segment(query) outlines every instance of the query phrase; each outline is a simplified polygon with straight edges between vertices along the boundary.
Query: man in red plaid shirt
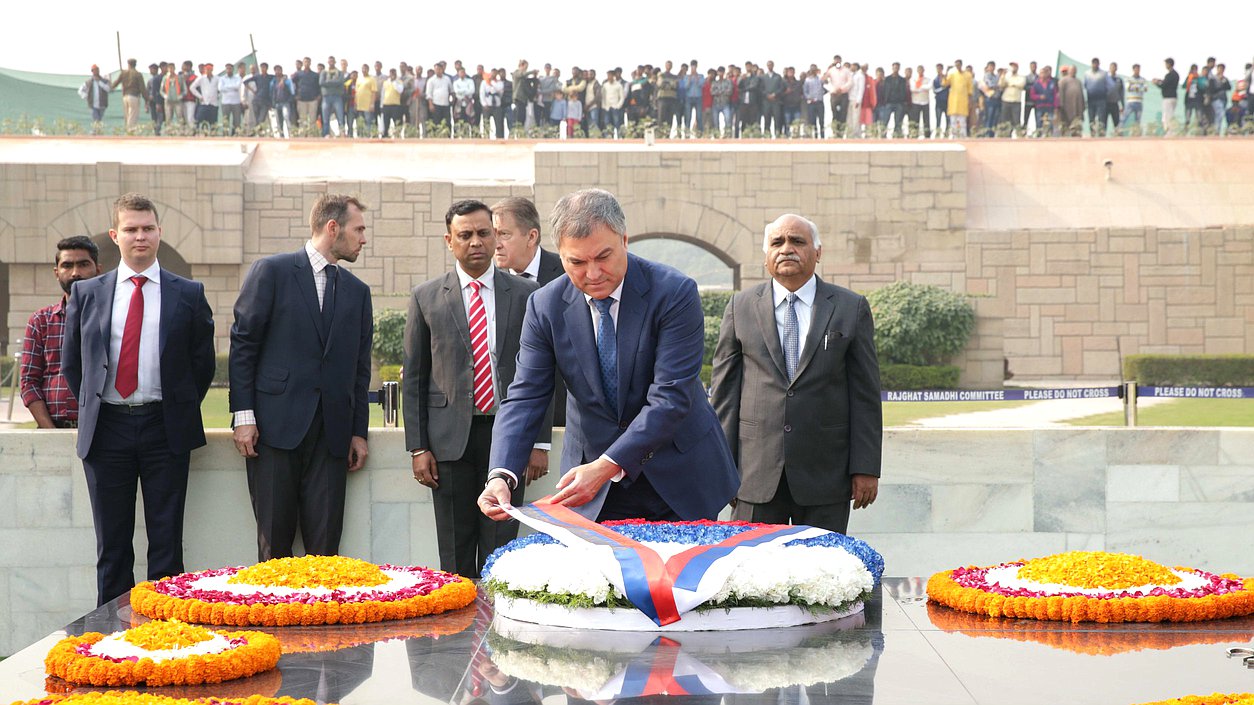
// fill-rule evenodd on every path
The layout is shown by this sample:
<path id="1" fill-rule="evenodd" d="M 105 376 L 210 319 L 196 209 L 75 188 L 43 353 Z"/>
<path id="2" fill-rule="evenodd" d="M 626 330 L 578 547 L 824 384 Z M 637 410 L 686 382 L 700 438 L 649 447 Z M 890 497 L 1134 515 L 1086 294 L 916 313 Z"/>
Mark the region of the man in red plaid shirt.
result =
<path id="1" fill-rule="evenodd" d="M 54 264 L 54 272 L 64 293 L 58 303 L 36 311 L 29 320 L 23 346 L 20 374 L 22 400 L 36 422 L 39 428 L 77 428 L 78 407 L 61 371 L 61 352 L 65 319 L 66 300 L 74 282 L 98 276 L 102 271 L 98 261 L 99 249 L 92 240 L 82 235 L 63 239 L 57 243 L 57 254 Z"/>

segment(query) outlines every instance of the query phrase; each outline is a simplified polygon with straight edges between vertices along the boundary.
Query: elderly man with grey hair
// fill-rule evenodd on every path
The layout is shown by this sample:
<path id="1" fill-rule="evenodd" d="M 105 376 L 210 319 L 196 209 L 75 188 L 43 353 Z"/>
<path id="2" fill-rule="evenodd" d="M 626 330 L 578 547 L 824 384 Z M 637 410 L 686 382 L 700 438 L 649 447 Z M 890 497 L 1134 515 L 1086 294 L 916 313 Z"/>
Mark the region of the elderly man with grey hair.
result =
<path id="1" fill-rule="evenodd" d="M 850 510 L 869 506 L 876 498 L 881 465 L 882 422 L 879 375 L 872 316 L 866 297 L 823 281 L 814 274 L 823 249 L 816 224 L 799 215 L 782 215 L 764 229 L 765 267 L 773 280 L 737 294 L 727 306 L 714 358 L 711 397 L 742 479 L 732 519 L 777 524 L 804 524 L 846 533 Z"/>
<path id="2" fill-rule="evenodd" d="M 561 462 L 562 476 L 552 500 L 594 520 L 624 519 L 673 520 L 714 519 L 735 495 L 739 483 L 733 461 L 699 377 L 704 345 L 704 318 L 695 282 L 674 269 L 629 254 L 625 216 L 613 194 L 592 188 L 564 196 L 553 210 L 553 238 L 567 275 L 536 291 L 529 299 L 514 379 L 496 417 L 487 484 L 479 499 L 480 510 L 493 519 L 505 519 L 511 490 L 521 477 L 553 393 L 555 372 L 560 372 L 568 387 L 567 425 Z"/>

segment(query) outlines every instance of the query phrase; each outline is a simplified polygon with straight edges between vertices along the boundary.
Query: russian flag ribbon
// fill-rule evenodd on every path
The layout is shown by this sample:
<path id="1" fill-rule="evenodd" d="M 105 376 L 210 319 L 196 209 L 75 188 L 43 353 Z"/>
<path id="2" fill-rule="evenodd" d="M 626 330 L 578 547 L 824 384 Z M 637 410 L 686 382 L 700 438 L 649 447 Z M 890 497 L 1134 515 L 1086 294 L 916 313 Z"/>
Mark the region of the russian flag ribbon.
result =
<path id="1" fill-rule="evenodd" d="M 664 561 L 655 550 L 610 528 L 587 519 L 567 507 L 549 503 L 547 497 L 522 508 L 509 507 L 506 511 L 521 522 L 552 537 L 571 548 L 586 549 L 592 561 L 634 606 L 660 627 L 679 621 L 682 614 L 704 602 L 721 590 L 730 574 L 751 549 L 824 534 L 827 530 L 801 525 L 769 525 L 742 532 L 716 544 L 694 546 Z"/>

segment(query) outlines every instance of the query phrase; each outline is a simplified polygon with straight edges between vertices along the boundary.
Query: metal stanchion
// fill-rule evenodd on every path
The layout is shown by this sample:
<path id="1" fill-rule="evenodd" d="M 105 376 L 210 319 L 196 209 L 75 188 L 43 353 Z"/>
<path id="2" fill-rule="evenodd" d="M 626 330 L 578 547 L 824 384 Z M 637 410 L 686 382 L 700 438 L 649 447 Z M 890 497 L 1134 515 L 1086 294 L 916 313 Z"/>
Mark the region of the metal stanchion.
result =
<path id="1" fill-rule="evenodd" d="M 1137 382 L 1133 381 L 1125 382 L 1124 406 L 1125 404 L 1125 426 L 1130 427 L 1137 427 Z"/>
<path id="2" fill-rule="evenodd" d="M 380 395 L 380 402 L 383 410 L 384 424 L 385 427 L 397 427 L 398 423 L 399 395 L 399 384 L 394 381 L 388 381 L 383 383 Z"/>

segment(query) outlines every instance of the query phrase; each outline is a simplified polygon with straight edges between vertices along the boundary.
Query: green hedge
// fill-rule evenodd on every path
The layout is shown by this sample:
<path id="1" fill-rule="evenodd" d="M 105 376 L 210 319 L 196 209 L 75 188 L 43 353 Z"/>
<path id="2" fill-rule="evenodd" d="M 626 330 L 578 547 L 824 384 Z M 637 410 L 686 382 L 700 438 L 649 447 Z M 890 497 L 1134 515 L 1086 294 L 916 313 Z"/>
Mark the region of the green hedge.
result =
<path id="1" fill-rule="evenodd" d="M 375 312 L 375 325 L 373 343 L 373 355 L 380 365 L 400 365 L 403 361 L 404 331 L 406 319 L 406 312 L 394 309 L 383 309 Z"/>
<path id="2" fill-rule="evenodd" d="M 229 353 L 219 353 L 215 355 L 215 371 L 212 386 L 217 387 L 229 387 Z"/>
<path id="3" fill-rule="evenodd" d="M 709 290 L 700 292 L 704 317 L 717 317 L 721 322 L 727 305 L 736 292 L 728 290 Z"/>
<path id="4" fill-rule="evenodd" d="M 1254 386 L 1254 355 L 1244 354 L 1214 355 L 1186 355 L 1139 354 L 1125 356 L 1123 363 L 1123 375 L 1125 380 L 1153 386 L 1170 386 L 1239 387 Z"/>
<path id="5" fill-rule="evenodd" d="M 880 365 L 881 388 L 886 391 L 909 390 L 944 390 L 957 388 L 960 371 L 957 366 L 922 366 L 886 363 Z"/>
<path id="6" fill-rule="evenodd" d="M 401 365 L 379 365 L 379 376 L 381 382 L 399 382 L 401 375 Z"/>
<path id="7" fill-rule="evenodd" d="M 913 284 L 908 282 L 896 282 L 870 293 L 867 297 L 873 313 L 875 325 L 875 341 L 881 362 L 915 365 L 939 365 L 947 362 L 965 347 L 975 327 L 975 311 L 966 296 L 934 286 Z"/>

